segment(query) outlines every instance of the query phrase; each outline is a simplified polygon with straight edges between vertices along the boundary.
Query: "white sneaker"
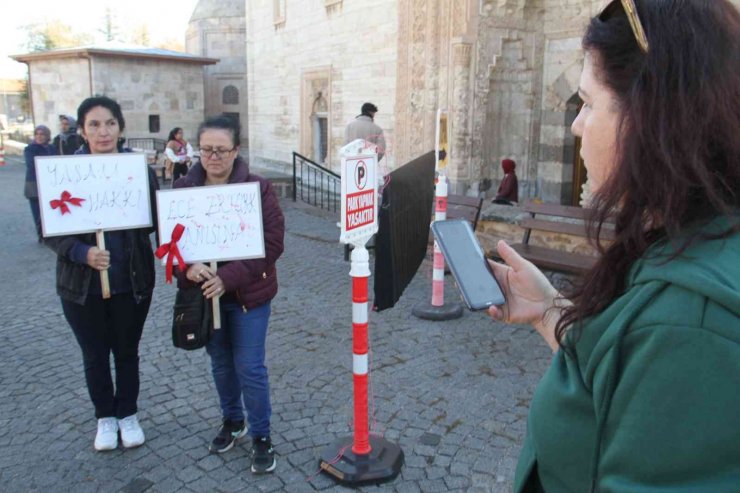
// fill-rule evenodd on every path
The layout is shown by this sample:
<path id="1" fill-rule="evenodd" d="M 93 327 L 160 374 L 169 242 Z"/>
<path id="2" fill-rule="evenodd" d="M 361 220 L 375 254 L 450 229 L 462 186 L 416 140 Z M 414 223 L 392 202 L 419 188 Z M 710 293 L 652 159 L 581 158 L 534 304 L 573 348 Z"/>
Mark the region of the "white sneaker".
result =
<path id="1" fill-rule="evenodd" d="M 104 418 L 98 419 L 96 437 L 94 443 L 95 450 L 100 451 L 113 450 L 117 448 L 118 444 L 118 431 L 119 429 L 117 419 L 113 417 Z"/>
<path id="2" fill-rule="evenodd" d="M 124 447 L 127 448 L 137 447 L 141 445 L 145 442 L 145 438 L 144 433 L 139 423 L 136 415 L 132 415 L 125 418 L 118 420 L 118 425 L 121 435 L 121 441 Z"/>

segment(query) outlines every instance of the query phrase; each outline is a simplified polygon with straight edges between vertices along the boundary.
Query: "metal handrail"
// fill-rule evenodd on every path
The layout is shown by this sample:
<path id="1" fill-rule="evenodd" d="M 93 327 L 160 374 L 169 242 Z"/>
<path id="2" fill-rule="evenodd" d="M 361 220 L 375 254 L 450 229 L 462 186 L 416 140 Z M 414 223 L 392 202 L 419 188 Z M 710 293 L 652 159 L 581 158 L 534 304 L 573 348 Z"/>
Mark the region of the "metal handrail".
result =
<path id="1" fill-rule="evenodd" d="M 132 148 L 137 148 L 149 150 L 155 150 L 159 152 L 163 152 L 165 148 L 167 143 L 164 139 L 150 138 L 127 138 L 126 145 Z"/>
<path id="2" fill-rule="evenodd" d="M 341 180 L 340 175 L 324 167 L 312 160 L 296 152 L 293 152 L 293 199 L 295 203 L 300 195 L 301 200 L 310 204 L 336 213 L 339 206 L 341 190 Z"/>

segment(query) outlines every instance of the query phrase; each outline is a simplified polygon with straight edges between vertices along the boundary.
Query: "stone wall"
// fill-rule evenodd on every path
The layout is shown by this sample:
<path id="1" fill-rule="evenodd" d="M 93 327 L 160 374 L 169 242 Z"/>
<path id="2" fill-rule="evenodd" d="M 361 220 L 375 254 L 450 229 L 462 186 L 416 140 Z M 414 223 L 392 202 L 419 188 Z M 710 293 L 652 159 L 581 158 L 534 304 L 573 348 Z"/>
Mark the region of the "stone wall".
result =
<path id="1" fill-rule="evenodd" d="M 186 51 L 195 55 L 220 59 L 219 63 L 205 67 L 205 116 L 216 115 L 222 113 L 238 113 L 243 130 L 242 147 L 249 148 L 248 129 L 248 91 L 246 45 L 246 21 L 243 15 L 230 16 L 220 10 L 212 17 L 193 19 L 189 24 L 186 35 Z"/>
<path id="2" fill-rule="evenodd" d="M 91 95 L 90 80 L 90 72 L 87 59 L 79 58 L 64 58 L 60 59 L 38 60 L 29 63 L 30 82 L 31 86 L 33 119 L 35 125 L 43 124 L 50 128 L 54 137 L 59 131 L 59 114 L 69 114 L 76 118 L 77 108 L 82 101 Z"/>
<path id="3" fill-rule="evenodd" d="M 312 158 L 315 153 L 312 129 L 315 108 L 325 104 L 328 135 L 327 162 L 334 170 L 339 168 L 339 149 L 343 144 L 345 126 L 359 113 L 362 102 L 371 101 L 379 107 L 375 122 L 382 127 L 388 144 L 387 161 L 380 164 L 391 169 L 395 164 L 395 127 L 396 71 L 398 28 L 398 0 L 316 0 L 308 2 L 287 2 L 283 20 L 276 22 L 273 0 L 255 0 L 247 2 L 247 49 L 249 89 L 249 119 L 250 157 L 255 164 L 291 162 L 293 150 Z"/>
<path id="4" fill-rule="evenodd" d="M 182 127 L 187 141 L 194 141 L 197 127 L 204 117 L 203 67 L 201 65 L 168 61 L 101 57 L 97 56 L 93 60 L 93 94 L 104 94 L 117 100 L 121 105 L 126 121 L 126 137 L 146 137 L 166 139 L 172 127 Z M 149 115 L 160 115 L 160 132 L 153 133 L 149 131 Z"/>

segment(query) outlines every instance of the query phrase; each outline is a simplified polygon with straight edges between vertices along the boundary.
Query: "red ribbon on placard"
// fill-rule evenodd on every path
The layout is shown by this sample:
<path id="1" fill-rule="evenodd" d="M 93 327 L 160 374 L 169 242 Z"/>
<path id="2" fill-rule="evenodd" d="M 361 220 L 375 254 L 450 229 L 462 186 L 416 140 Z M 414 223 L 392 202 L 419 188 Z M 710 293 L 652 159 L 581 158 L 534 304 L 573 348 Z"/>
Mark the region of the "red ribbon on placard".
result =
<path id="1" fill-rule="evenodd" d="M 52 209 L 60 208 L 62 215 L 67 213 L 71 213 L 67 203 L 80 207 L 82 203 L 85 199 L 78 198 L 74 198 L 68 191 L 63 191 L 59 200 L 51 200 L 50 203 Z"/>
<path id="2" fill-rule="evenodd" d="M 184 232 L 185 228 L 183 225 L 178 223 L 173 229 L 171 236 L 171 241 L 158 247 L 155 253 L 156 256 L 161 259 L 165 256 L 167 256 L 166 265 L 166 283 L 172 283 L 172 275 L 174 258 L 177 258 L 180 269 L 184 271 L 187 267 L 180 253 L 177 243 L 181 238 Z"/>

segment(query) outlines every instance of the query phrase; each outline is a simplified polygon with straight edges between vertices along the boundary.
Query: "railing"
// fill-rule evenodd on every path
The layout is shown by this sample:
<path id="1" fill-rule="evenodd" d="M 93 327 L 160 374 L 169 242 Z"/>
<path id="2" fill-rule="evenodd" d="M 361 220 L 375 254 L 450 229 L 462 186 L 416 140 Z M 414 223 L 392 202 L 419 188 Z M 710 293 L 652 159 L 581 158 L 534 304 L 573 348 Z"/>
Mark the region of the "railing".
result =
<path id="1" fill-rule="evenodd" d="M 154 150 L 158 152 L 164 152 L 167 143 L 164 139 L 150 138 L 127 138 L 126 142 L 126 146 L 131 148 L 135 148 L 147 150 Z"/>
<path id="2" fill-rule="evenodd" d="M 293 199 L 294 203 L 299 197 L 302 201 L 332 212 L 337 212 L 340 206 L 341 184 L 341 179 L 339 175 L 298 153 L 293 152 Z"/>

